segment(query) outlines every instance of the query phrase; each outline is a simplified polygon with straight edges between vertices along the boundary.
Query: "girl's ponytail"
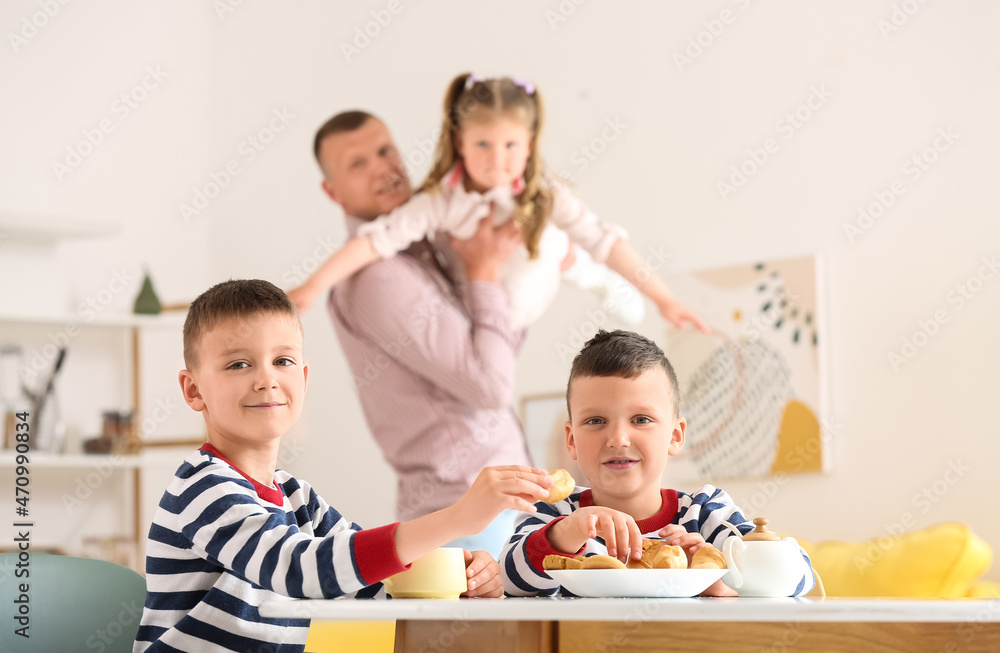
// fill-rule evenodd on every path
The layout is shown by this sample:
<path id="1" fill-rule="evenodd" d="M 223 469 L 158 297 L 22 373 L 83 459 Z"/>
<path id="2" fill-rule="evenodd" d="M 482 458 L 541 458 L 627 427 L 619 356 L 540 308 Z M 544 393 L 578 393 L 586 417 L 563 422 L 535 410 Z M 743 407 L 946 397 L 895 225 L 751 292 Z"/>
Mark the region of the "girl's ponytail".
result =
<path id="1" fill-rule="evenodd" d="M 441 131 L 435 151 L 434 165 L 427 178 L 420 187 L 420 191 L 431 191 L 437 188 L 440 182 L 451 168 L 457 159 L 455 147 L 455 134 L 460 125 L 458 101 L 465 89 L 468 80 L 472 73 L 464 73 L 457 76 L 450 82 L 445 95 Z"/>

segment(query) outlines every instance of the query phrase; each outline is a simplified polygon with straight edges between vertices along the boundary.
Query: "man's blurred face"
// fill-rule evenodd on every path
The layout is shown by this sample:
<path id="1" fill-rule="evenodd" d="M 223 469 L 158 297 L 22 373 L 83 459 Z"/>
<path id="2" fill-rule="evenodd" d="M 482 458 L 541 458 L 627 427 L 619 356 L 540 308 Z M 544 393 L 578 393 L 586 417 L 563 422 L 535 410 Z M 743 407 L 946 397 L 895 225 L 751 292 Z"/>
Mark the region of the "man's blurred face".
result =
<path id="1" fill-rule="evenodd" d="M 346 214 L 365 220 L 369 220 L 388 213 L 409 200 L 412 190 L 401 157 L 386 126 L 379 120 L 371 118 L 354 131 L 337 133 L 324 138 L 320 148 L 320 161 L 325 177 L 323 184 L 324 190 L 331 199 L 341 205 Z"/>

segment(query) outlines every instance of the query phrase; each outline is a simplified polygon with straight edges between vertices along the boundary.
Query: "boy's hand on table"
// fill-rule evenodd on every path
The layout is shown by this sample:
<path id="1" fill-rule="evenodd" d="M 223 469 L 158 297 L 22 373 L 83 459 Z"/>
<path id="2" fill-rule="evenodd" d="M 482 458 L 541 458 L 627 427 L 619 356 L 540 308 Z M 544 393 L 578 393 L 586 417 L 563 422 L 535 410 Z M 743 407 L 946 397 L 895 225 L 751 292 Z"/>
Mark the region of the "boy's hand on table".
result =
<path id="1" fill-rule="evenodd" d="M 605 507 L 592 506 L 578 509 L 552 526 L 548 531 L 548 537 L 554 548 L 560 551 L 573 554 L 585 545 L 587 541 L 598 536 L 603 537 L 609 555 L 627 563 L 630 555 L 637 560 L 641 559 L 642 549 L 642 534 L 634 519 L 626 513 Z"/>
<path id="2" fill-rule="evenodd" d="M 487 467 L 482 470 L 470 488 L 451 508 L 456 524 L 461 524 L 464 534 L 481 532 L 502 510 L 512 509 L 532 513 L 537 512 L 534 503 L 548 497 L 548 488 L 552 486 L 553 480 L 541 469 L 518 465 Z"/>
<path id="3" fill-rule="evenodd" d="M 715 597 L 738 596 L 738 593 L 730 588 L 720 579 L 707 588 L 706 590 L 702 592 L 700 596 Z"/>
<path id="4" fill-rule="evenodd" d="M 476 597 L 498 598 L 503 596 L 503 586 L 501 572 L 498 562 L 486 551 L 472 551 L 464 550 L 468 586 L 468 590 L 460 596 L 470 598 Z"/>

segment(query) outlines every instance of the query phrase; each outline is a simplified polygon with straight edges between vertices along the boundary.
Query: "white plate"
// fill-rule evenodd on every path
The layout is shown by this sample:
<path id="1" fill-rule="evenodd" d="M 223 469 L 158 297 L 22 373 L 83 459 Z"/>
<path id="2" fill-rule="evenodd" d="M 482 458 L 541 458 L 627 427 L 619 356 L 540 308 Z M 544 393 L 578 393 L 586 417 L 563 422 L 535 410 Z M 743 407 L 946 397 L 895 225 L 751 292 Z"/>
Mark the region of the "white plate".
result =
<path id="1" fill-rule="evenodd" d="M 690 597 L 698 595 L 726 574 L 727 569 L 579 569 L 577 570 L 551 570 L 546 573 L 575 595 L 583 597 L 648 597 L 667 598 Z"/>

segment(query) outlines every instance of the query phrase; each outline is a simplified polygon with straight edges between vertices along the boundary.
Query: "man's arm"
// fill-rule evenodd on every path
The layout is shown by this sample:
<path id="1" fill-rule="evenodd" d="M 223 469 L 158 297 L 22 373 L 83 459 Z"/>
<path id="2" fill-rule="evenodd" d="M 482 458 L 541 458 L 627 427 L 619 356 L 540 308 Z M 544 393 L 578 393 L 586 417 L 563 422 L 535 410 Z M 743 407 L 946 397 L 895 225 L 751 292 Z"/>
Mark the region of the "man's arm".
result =
<path id="1" fill-rule="evenodd" d="M 462 311 L 413 260 L 394 265 L 375 265 L 355 277 L 348 288 L 335 294 L 333 310 L 339 311 L 338 319 L 357 336 L 375 343 L 400 363 L 471 407 L 489 409 L 501 408 L 511 403 L 516 353 L 521 334 L 510 328 L 506 296 L 498 281 L 503 264 L 520 244 L 520 237 L 512 223 L 494 229 L 489 218 L 485 218 L 471 239 L 453 242 L 455 250 L 465 263 L 469 282 L 461 290 L 466 312 Z"/>

